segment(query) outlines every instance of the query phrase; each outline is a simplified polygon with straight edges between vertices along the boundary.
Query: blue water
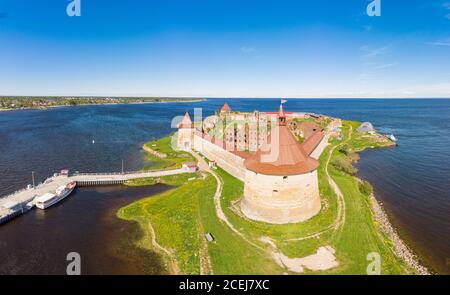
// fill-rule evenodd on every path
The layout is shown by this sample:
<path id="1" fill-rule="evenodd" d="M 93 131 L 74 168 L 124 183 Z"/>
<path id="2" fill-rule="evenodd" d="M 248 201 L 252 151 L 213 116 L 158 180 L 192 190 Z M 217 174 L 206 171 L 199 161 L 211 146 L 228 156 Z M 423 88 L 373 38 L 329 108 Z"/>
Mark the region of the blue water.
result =
<path id="1" fill-rule="evenodd" d="M 339 99 L 305 100 L 290 99 L 285 106 L 286 111 L 303 111 L 321 113 L 346 119 L 372 122 L 381 132 L 394 133 L 399 141 L 399 147 L 364 152 L 358 165 L 360 176 L 369 180 L 374 185 L 377 196 L 383 203 L 395 225 L 399 228 L 401 234 L 428 265 L 432 265 L 434 270 L 443 273 L 450 273 L 450 110 L 450 100 L 343 100 Z M 35 171 L 36 178 L 41 181 L 56 171 L 65 168 L 75 171 L 120 171 L 123 158 L 126 170 L 134 170 L 146 165 L 140 146 L 150 139 L 168 135 L 174 130 L 170 125 L 172 118 L 188 111 L 193 115 L 193 107 L 202 107 L 204 116 L 211 114 L 227 101 L 233 109 L 243 111 L 261 110 L 266 111 L 276 111 L 280 100 L 262 99 L 211 99 L 202 102 L 129 105 L 110 105 L 67 107 L 44 110 L 28 110 L 0 112 L 0 196 L 23 187 L 31 181 L 31 171 Z"/>

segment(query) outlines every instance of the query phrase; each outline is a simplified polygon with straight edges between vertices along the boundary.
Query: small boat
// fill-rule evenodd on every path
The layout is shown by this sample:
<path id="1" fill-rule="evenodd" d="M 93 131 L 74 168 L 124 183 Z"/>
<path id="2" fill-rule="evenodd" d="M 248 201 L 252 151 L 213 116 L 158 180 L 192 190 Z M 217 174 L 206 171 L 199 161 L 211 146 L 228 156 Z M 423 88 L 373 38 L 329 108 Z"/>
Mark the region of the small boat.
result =
<path id="1" fill-rule="evenodd" d="M 388 135 L 387 134 L 387 138 L 394 142 L 398 142 L 397 141 L 396 137 L 392 134 Z"/>
<path id="2" fill-rule="evenodd" d="M 70 182 L 69 184 L 61 186 L 56 189 L 55 193 L 47 193 L 41 196 L 36 198 L 36 207 L 41 209 L 45 209 L 57 203 L 67 197 L 74 189 L 76 185 L 76 182 Z"/>

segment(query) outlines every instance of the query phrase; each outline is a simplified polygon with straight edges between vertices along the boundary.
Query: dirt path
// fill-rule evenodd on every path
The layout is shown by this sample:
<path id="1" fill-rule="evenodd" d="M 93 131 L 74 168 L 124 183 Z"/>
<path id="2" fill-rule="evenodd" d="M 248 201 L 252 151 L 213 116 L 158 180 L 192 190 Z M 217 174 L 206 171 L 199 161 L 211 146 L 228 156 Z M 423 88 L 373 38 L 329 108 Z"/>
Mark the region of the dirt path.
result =
<path id="1" fill-rule="evenodd" d="M 222 209 L 220 200 L 222 193 L 223 183 L 220 177 L 210 168 L 202 157 L 192 150 L 191 152 L 198 161 L 198 164 L 200 169 L 209 173 L 215 177 L 217 184 L 216 193 L 215 191 L 214 199 L 216 214 L 220 220 L 224 223 L 235 233 L 248 243 L 258 249 L 271 256 L 279 266 L 289 269 L 290 271 L 299 273 L 303 272 L 305 267 L 311 270 L 323 270 L 332 268 L 337 266 L 338 264 L 334 255 L 335 251 L 333 248 L 328 246 L 319 248 L 317 253 L 312 255 L 301 258 L 290 258 L 281 253 L 270 239 L 266 237 L 261 237 L 261 241 L 270 245 L 270 250 L 259 245 L 250 240 L 233 226 L 226 216 Z"/>
<path id="2" fill-rule="evenodd" d="M 154 248 L 159 252 L 165 254 L 169 259 L 169 269 L 170 273 L 175 274 L 180 274 L 180 270 L 177 263 L 172 251 L 162 246 L 157 242 L 156 238 L 156 234 L 152 225 L 149 222 L 148 227 L 150 232 L 151 238 L 151 243 Z"/>
<path id="3" fill-rule="evenodd" d="M 286 241 L 296 241 L 305 240 L 317 237 L 326 232 L 330 230 L 336 230 L 340 228 L 344 225 L 345 221 L 345 203 L 344 196 L 342 192 L 339 187 L 330 175 L 329 172 L 329 164 L 331 160 L 334 150 L 339 147 L 351 140 L 353 131 L 352 126 L 350 126 L 349 137 L 342 143 L 331 148 L 328 154 L 328 158 L 325 165 L 325 171 L 328 182 L 335 193 L 337 197 L 338 205 L 338 212 L 337 216 L 335 220 L 331 225 L 324 229 L 318 232 L 311 234 L 307 236 L 296 238 L 286 239 Z"/>
<path id="4" fill-rule="evenodd" d="M 219 219 L 224 223 L 234 232 L 242 238 L 247 242 L 253 246 L 263 251 L 267 251 L 263 248 L 250 240 L 233 226 L 226 216 L 222 209 L 220 199 L 222 194 L 223 184 L 221 179 L 216 172 L 212 170 L 206 162 L 198 153 L 194 151 L 189 152 L 198 160 L 198 164 L 200 169 L 209 173 L 216 179 L 217 184 L 216 191 L 214 195 L 214 201 L 216 214 Z"/>
<path id="5" fill-rule="evenodd" d="M 329 174 L 329 164 L 331 160 L 334 150 L 339 147 L 347 143 L 351 140 L 353 133 L 353 129 L 351 125 L 350 125 L 348 138 L 340 144 L 335 146 L 330 150 L 328 159 L 327 160 L 325 170 L 328 182 L 337 196 L 338 200 L 338 215 L 334 227 L 335 231 L 342 227 L 345 223 L 346 214 L 346 210 L 344 196 L 342 192 L 337 184 Z"/>
<path id="6" fill-rule="evenodd" d="M 199 251 L 200 267 L 200 275 L 210 275 L 214 274 L 213 271 L 211 261 L 208 250 L 208 244 L 206 239 L 205 238 L 204 234 L 206 233 L 204 229 L 202 222 L 201 224 L 200 209 L 199 211 L 199 225 L 198 223 L 199 231 L 200 235 L 199 233 L 200 247 Z"/>

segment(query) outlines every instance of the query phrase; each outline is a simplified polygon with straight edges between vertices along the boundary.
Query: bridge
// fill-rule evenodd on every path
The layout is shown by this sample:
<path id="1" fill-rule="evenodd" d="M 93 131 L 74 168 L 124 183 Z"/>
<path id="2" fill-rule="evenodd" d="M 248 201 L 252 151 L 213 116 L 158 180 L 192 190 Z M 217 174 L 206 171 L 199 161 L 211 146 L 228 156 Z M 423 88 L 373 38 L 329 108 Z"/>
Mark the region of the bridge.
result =
<path id="1" fill-rule="evenodd" d="M 149 171 L 143 171 L 120 173 L 76 173 L 70 176 L 58 174 L 46 179 L 44 182 L 35 187 L 31 187 L 23 189 L 6 196 L 0 198 L 0 224 L 4 223 L 26 212 L 34 207 L 34 201 L 35 197 L 40 196 L 46 193 L 54 192 L 59 187 L 74 181 L 76 182 L 77 186 L 90 186 L 107 185 L 122 184 L 129 180 L 141 178 L 156 177 L 160 177 L 179 174 L 189 172 L 184 169 L 175 169 L 173 170 Z"/>

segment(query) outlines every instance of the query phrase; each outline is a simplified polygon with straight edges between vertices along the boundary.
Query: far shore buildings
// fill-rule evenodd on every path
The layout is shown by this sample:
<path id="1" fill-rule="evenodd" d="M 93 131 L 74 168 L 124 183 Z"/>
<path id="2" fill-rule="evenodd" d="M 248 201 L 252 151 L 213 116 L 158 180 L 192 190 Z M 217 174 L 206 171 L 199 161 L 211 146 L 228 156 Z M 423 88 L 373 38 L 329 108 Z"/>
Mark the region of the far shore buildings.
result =
<path id="1" fill-rule="evenodd" d="M 314 123 L 302 122 L 296 125 L 295 136 L 288 126 L 290 119 L 302 115 L 284 112 L 282 104 L 277 112 L 234 112 L 227 103 L 214 115 L 206 118 L 195 128 L 187 112 L 178 127 L 177 144 L 178 148 L 184 150 L 192 149 L 197 150 L 229 173 L 245 183 L 244 194 L 240 204 L 242 212 L 250 219 L 279 224 L 299 222 L 307 220 L 317 214 L 321 208 L 321 204 L 318 185 L 317 169 L 319 165 L 318 158 L 327 144 L 327 138 L 321 128 Z M 298 139 L 299 135 L 303 139 L 301 144 Z"/>

